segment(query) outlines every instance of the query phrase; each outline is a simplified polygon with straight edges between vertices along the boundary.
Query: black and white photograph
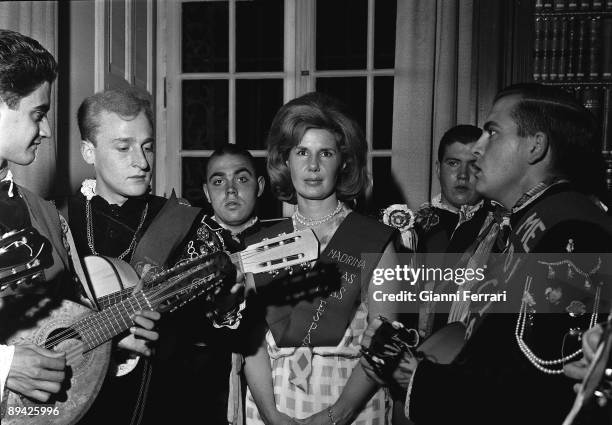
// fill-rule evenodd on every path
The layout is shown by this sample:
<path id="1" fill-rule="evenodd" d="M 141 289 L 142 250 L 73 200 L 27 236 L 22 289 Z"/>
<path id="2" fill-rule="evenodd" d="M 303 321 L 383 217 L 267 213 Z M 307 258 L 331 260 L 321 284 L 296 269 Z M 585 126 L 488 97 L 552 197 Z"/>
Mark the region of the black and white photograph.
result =
<path id="1" fill-rule="evenodd" d="M 0 0 L 0 422 L 4 425 L 506 425 L 612 425 L 612 0 Z"/>

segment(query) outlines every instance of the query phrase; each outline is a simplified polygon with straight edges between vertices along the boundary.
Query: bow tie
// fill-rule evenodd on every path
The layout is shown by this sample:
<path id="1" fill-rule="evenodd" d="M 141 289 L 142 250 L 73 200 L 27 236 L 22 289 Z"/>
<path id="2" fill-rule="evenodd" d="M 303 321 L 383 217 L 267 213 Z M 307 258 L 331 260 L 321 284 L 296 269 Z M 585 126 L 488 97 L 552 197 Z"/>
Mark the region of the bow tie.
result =
<path id="1" fill-rule="evenodd" d="M 511 231 L 510 218 L 510 212 L 501 207 L 497 207 L 493 214 L 495 223 L 499 224 L 499 230 L 497 235 L 495 245 L 496 243 L 497 252 L 502 252 L 505 248 L 507 244 Z"/>

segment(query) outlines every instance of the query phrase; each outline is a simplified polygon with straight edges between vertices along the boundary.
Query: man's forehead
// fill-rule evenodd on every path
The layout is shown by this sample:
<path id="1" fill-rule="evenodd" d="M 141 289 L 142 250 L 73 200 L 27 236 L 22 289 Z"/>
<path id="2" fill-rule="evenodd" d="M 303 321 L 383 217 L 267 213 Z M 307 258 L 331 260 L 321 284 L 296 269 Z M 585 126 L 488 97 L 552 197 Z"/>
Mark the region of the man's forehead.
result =
<path id="1" fill-rule="evenodd" d="M 99 115 L 97 122 L 98 137 L 102 132 L 113 140 L 118 139 L 133 139 L 137 141 L 153 139 L 153 130 L 143 110 L 134 117 L 123 117 L 111 111 L 102 110 Z"/>
<path id="2" fill-rule="evenodd" d="M 453 158 L 458 159 L 473 159 L 472 148 L 476 142 L 476 141 L 464 144 L 460 142 L 454 142 L 446 146 L 444 153 L 443 159 Z"/>
<path id="3" fill-rule="evenodd" d="M 50 104 L 50 84 L 47 82 L 45 82 L 42 84 L 30 94 L 20 99 L 19 106 L 20 108 L 35 109 L 45 110 L 49 110 Z"/>
<path id="4" fill-rule="evenodd" d="M 223 176 L 236 174 L 242 172 L 246 172 L 255 175 L 255 170 L 252 164 L 248 159 L 241 155 L 229 154 L 226 154 L 212 158 L 207 165 L 207 179 L 214 175 L 219 175 Z"/>
<path id="5" fill-rule="evenodd" d="M 98 120 L 101 124 L 103 121 L 112 122 L 123 122 L 127 123 L 132 122 L 136 122 L 142 118 L 147 119 L 146 115 L 143 111 L 139 111 L 137 115 L 126 117 L 119 114 L 115 112 L 108 110 L 102 109 L 99 113 Z"/>
<path id="6" fill-rule="evenodd" d="M 497 119 L 501 116 L 510 116 L 510 114 L 514 109 L 517 103 L 521 100 L 521 96 L 517 94 L 505 96 L 499 99 L 494 103 L 488 116 L 487 121 Z"/>

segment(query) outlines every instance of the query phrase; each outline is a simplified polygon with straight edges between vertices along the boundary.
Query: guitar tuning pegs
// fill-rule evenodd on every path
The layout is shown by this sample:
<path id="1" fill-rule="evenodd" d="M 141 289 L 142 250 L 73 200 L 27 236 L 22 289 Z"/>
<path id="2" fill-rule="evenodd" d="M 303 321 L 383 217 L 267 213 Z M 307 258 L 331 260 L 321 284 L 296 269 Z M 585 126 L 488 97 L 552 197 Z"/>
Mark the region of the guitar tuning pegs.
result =
<path id="1" fill-rule="evenodd" d="M 2 235 L 0 238 L 0 239 L 4 239 L 12 236 L 18 233 L 18 230 L 13 230 L 3 234 Z"/>

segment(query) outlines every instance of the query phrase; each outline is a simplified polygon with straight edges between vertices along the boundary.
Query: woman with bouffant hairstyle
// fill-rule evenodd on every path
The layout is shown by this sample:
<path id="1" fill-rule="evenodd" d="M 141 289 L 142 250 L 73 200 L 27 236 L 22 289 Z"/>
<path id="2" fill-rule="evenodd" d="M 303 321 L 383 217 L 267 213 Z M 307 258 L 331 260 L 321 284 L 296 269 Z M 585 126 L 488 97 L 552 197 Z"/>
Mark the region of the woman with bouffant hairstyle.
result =
<path id="1" fill-rule="evenodd" d="M 289 102 L 280 109 L 272 123 L 268 137 L 268 157 L 267 166 L 272 188 L 278 199 L 293 204 L 297 203 L 296 196 L 287 162 L 290 151 L 300 142 L 307 131 L 312 128 L 324 129 L 328 131 L 335 137 L 342 160 L 342 166 L 337 177 L 336 188 L 336 196 L 343 201 L 351 201 L 358 198 L 365 190 L 370 183 L 366 167 L 367 153 L 367 144 L 361 128 L 345 112 L 341 104 L 333 98 L 318 92 L 312 92 Z"/>
<path id="2" fill-rule="evenodd" d="M 366 376 L 359 363 L 360 351 L 359 341 L 366 328 L 369 317 L 375 317 L 375 311 L 394 317 L 382 304 L 376 305 L 369 296 L 370 281 L 374 267 L 393 268 L 397 263 L 391 240 L 395 230 L 372 219 L 353 212 L 347 203 L 355 201 L 365 190 L 369 181 L 366 168 L 367 146 L 361 129 L 344 111 L 338 101 L 320 93 L 310 93 L 284 104 L 273 120 L 268 139 L 268 169 L 273 190 L 279 199 L 296 205 L 293 217 L 259 233 L 252 242 L 295 231 L 311 229 L 319 241 L 319 264 L 335 264 L 339 270 L 335 292 L 292 304 L 267 306 L 259 327 L 248 335 L 254 342 L 246 354 L 244 371 L 249 388 L 246 401 L 246 424 L 289 424 L 297 421 L 307 424 L 335 423 L 385 424 L 389 421 L 390 401 L 386 392 Z M 274 278 L 267 273 L 255 276 L 257 287 Z"/>

